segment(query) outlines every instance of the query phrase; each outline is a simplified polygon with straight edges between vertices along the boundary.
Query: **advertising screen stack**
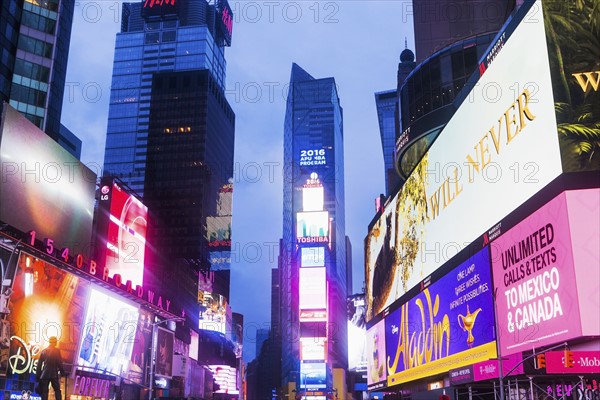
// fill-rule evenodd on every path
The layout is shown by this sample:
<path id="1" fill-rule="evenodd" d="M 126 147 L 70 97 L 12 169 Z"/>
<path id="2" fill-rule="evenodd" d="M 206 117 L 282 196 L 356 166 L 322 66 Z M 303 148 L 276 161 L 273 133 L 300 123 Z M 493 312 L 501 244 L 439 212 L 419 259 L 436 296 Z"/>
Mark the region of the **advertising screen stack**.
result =
<path id="1" fill-rule="evenodd" d="M 171 299 L 143 286 L 147 208 L 116 180 L 103 180 L 98 191 L 97 240 L 92 237 L 97 175 L 76 159 L 9 105 L 3 104 L 0 130 L 0 159 L 3 178 L 0 182 L 0 264 L 1 268 L 0 325 L 0 396 L 13 399 L 40 399 L 40 387 L 36 382 L 36 375 L 43 370 L 40 355 L 44 349 L 55 342 L 64 366 L 64 374 L 59 380 L 63 398 L 74 400 L 126 398 L 148 398 L 150 388 L 156 396 L 176 395 L 169 388 L 173 377 L 181 372 L 172 368 L 175 349 L 187 359 L 189 346 L 174 338 L 175 322 L 181 312 Z M 150 361 L 155 358 L 155 379 L 150 380 Z M 159 326 L 158 333 L 154 338 L 151 328 Z"/>
<path id="2" fill-rule="evenodd" d="M 296 212 L 296 234 L 298 246 L 299 276 L 298 290 L 299 296 L 300 342 L 300 366 L 299 389 L 301 397 L 308 399 L 324 398 L 327 387 L 327 380 L 330 369 L 327 363 L 327 320 L 328 314 L 327 277 L 325 264 L 329 246 L 331 226 L 328 212 L 324 208 L 324 189 L 317 173 L 312 172 L 301 189 L 302 193 L 302 211 Z"/>
<path id="3" fill-rule="evenodd" d="M 370 225 L 366 241 L 367 358 L 369 390 L 391 398 L 426 398 L 426 393 L 453 398 L 474 395 L 483 398 L 526 396 L 533 398 L 562 395 L 570 399 L 599 397 L 600 349 L 600 275 L 599 224 L 588 222 L 600 219 L 600 158 L 597 152 L 600 135 L 600 96 L 598 92 L 598 64 L 585 48 L 598 49 L 598 20 L 591 11 L 592 3 L 525 1 L 503 28 L 456 100 L 457 111 L 396 194 L 391 196 Z"/>

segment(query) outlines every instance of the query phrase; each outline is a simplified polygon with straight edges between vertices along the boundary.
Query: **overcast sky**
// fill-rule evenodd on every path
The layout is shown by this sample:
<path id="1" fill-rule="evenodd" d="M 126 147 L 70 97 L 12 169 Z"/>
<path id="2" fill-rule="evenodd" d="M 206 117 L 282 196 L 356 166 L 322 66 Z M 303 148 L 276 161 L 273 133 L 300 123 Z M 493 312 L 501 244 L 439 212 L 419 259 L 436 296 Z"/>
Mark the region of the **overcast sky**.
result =
<path id="1" fill-rule="evenodd" d="M 413 49 L 412 1 L 234 1 L 229 2 L 234 14 L 232 46 L 226 49 L 227 71 L 226 95 L 236 115 L 231 301 L 233 311 L 242 313 L 245 318 L 244 360 L 254 359 L 255 348 L 254 337 L 257 327 L 268 328 L 270 319 L 270 270 L 277 266 L 278 241 L 282 233 L 282 192 L 283 128 L 285 101 L 292 63 L 296 63 L 316 78 L 335 77 L 344 115 L 346 215 L 346 232 L 353 245 L 353 292 L 362 292 L 364 277 L 363 241 L 374 212 L 374 199 L 385 190 L 383 162 L 374 93 L 395 88 L 398 62 L 407 37 L 409 48 Z M 83 140 L 82 161 L 100 175 L 103 162 L 115 36 L 120 28 L 121 1 L 76 1 L 62 122 Z"/>

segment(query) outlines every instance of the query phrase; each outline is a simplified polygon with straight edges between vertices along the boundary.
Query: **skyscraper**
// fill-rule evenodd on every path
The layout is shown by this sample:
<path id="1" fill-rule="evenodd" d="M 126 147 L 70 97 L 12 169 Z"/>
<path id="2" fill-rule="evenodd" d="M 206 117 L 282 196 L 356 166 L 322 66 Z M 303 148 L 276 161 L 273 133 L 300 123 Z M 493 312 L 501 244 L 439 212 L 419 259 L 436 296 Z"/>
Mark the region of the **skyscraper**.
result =
<path id="1" fill-rule="evenodd" d="M 384 163 L 385 173 L 385 177 L 386 195 L 389 195 L 401 182 L 399 174 L 395 171 L 394 150 L 396 139 L 397 101 L 397 89 L 374 93 L 377 111 Z"/>
<path id="2" fill-rule="evenodd" d="M 71 0 L 53 0 L 42 2 L 30 0 L 21 1 L 7 0 L 0 5 L 0 72 L 0 102 L 6 102 L 23 114 L 39 128 L 79 159 L 81 151 L 81 141 L 60 123 L 74 7 L 75 2 Z"/>
<path id="3" fill-rule="evenodd" d="M 300 390 L 332 390 L 332 372 L 347 369 L 347 334 L 345 301 L 347 285 L 344 184 L 344 167 L 342 113 L 334 78 L 316 79 L 293 63 L 284 126 L 284 163 L 286 174 L 284 179 L 283 234 L 280 263 L 280 289 L 282 340 L 282 381 L 284 385 L 295 381 Z"/>
<path id="4" fill-rule="evenodd" d="M 210 4 L 205 0 L 181 0 L 176 2 L 161 2 L 151 1 L 123 4 L 121 32 L 117 34 L 108 121 L 104 168 L 106 174 L 117 176 L 140 195 L 144 195 L 144 184 L 151 112 L 151 98 L 153 94 L 154 75 L 161 73 L 170 73 L 206 70 L 206 86 L 220 97 L 224 89 L 226 64 L 223 50 L 231 41 L 231 11 L 225 0 Z M 228 105 L 223 97 L 218 102 Z M 226 159 L 223 167 L 228 167 Z M 169 79 L 178 79 L 173 75 Z M 165 82 L 167 90 L 170 84 Z"/>
<path id="5" fill-rule="evenodd" d="M 186 0 L 160 2 L 147 0 L 139 3 L 124 3 L 121 32 L 117 34 L 109 111 L 104 168 L 105 174 L 118 177 L 142 197 L 149 210 L 147 243 L 148 257 L 145 267 L 144 286 L 150 289 L 158 289 L 182 305 L 194 329 L 199 327 L 198 284 L 201 273 L 210 285 L 210 293 L 203 293 L 203 302 L 210 295 L 224 310 L 218 331 L 224 330 L 226 314 L 231 316 L 231 312 L 222 299 L 212 293 L 215 281 L 214 276 L 206 277 L 210 268 L 207 218 L 219 216 L 219 196 L 228 185 L 233 169 L 234 127 L 235 116 L 224 95 L 225 69 L 224 49 L 231 41 L 231 11 L 226 1 Z M 228 296 L 229 282 L 224 283 L 221 296 Z"/>

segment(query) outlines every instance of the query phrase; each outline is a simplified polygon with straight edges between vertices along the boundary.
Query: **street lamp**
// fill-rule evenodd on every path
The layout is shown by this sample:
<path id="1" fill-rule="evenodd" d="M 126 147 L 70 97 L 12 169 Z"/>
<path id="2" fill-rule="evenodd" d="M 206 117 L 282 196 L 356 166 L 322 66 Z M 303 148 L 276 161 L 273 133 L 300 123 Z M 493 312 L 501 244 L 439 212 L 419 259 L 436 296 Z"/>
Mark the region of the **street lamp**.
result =
<path id="1" fill-rule="evenodd" d="M 152 400 L 152 396 L 154 381 L 154 368 L 156 356 L 156 345 L 155 341 L 156 341 L 157 326 L 170 321 L 180 322 L 185 320 L 185 318 L 179 317 L 174 317 L 152 323 L 152 337 L 150 365 L 149 382 L 149 393 L 148 400 Z"/>

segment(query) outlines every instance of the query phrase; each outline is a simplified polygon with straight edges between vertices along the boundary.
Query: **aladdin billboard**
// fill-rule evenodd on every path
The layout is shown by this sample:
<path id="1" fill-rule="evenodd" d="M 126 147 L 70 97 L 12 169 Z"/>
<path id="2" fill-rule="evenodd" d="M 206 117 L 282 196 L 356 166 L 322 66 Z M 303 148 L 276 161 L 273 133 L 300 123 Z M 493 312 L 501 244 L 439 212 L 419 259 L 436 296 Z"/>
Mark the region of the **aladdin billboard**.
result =
<path id="1" fill-rule="evenodd" d="M 449 371 L 450 369 L 485 361 L 496 357 L 496 348 L 494 322 L 494 308 L 490 267 L 489 250 L 487 246 L 435 282 L 425 285 L 422 292 L 385 317 L 385 331 L 387 382 L 389 386 Z"/>

